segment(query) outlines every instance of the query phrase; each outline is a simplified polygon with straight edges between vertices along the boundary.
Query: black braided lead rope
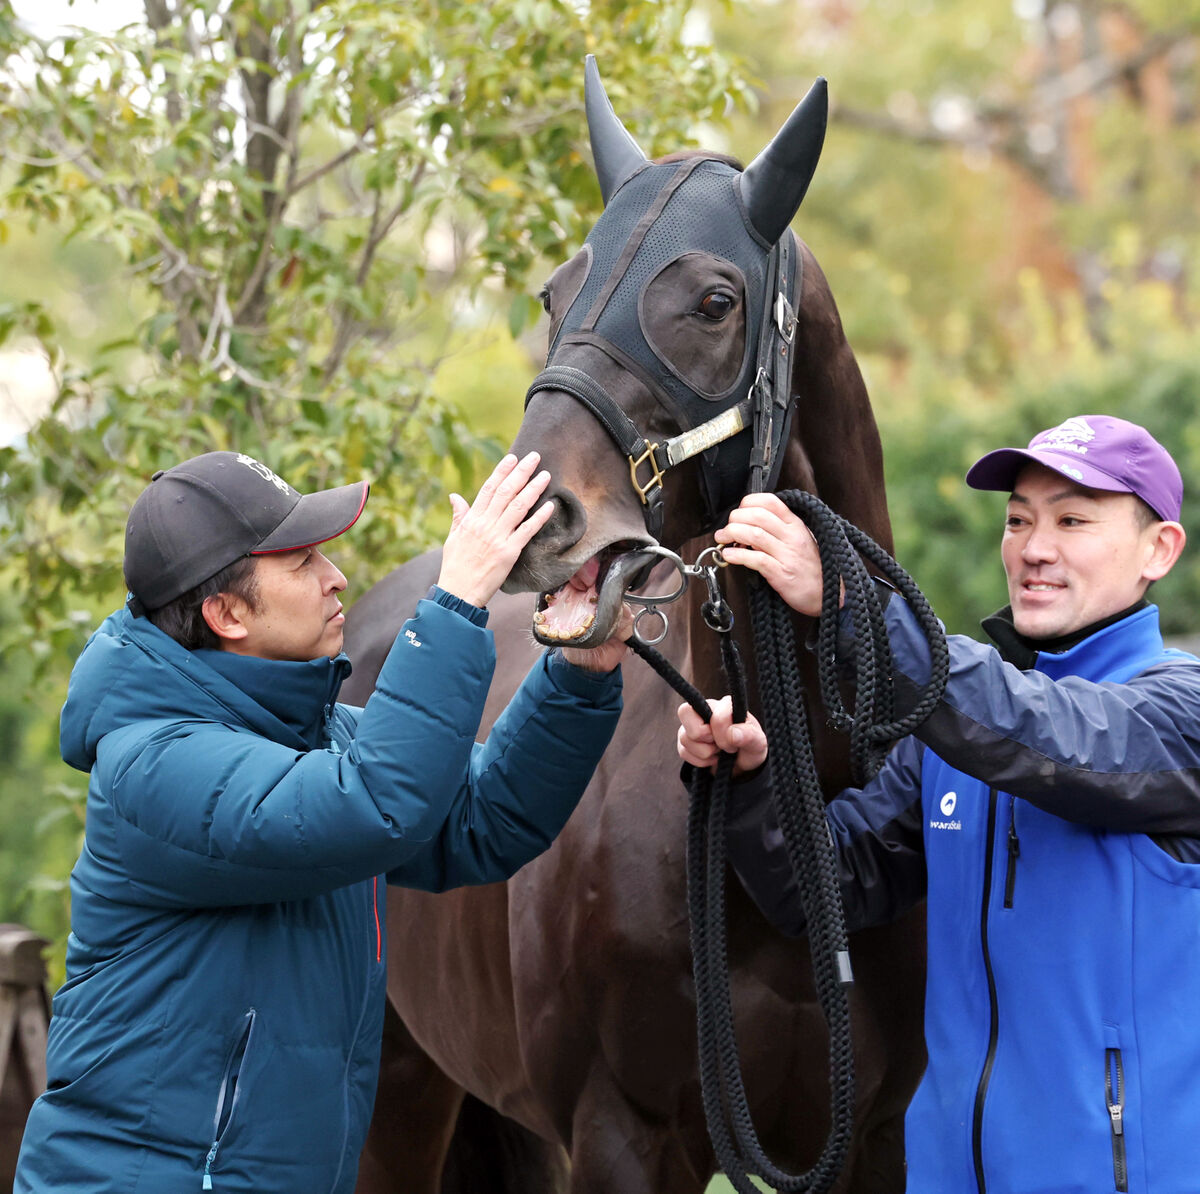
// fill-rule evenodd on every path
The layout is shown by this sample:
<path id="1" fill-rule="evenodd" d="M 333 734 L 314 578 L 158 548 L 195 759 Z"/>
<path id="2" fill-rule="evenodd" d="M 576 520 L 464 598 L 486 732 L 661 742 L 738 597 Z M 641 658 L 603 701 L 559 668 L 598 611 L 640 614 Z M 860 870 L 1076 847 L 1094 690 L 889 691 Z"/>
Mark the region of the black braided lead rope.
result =
<path id="1" fill-rule="evenodd" d="M 817 998 L 829 1029 L 831 1125 L 822 1153 L 811 1169 L 799 1175 L 780 1170 L 763 1151 L 752 1122 L 738 1055 L 730 992 L 725 894 L 725 836 L 734 756 L 723 754 L 713 775 L 697 771 L 692 779 L 687 836 L 688 905 L 697 1003 L 698 1045 L 702 1100 L 717 1163 L 739 1194 L 761 1194 L 749 1175 L 764 1179 L 778 1191 L 823 1194 L 837 1179 L 847 1155 L 853 1128 L 855 1085 L 848 993 L 851 982 L 848 943 L 832 841 L 826 823 L 789 606 L 765 584 L 754 584 L 750 596 L 751 622 L 777 815 L 806 916 Z M 861 784 L 879 769 L 891 743 L 912 732 L 932 710 L 945 687 L 950 662 L 944 634 L 925 598 L 911 579 L 883 549 L 809 493 L 788 490 L 777 496 L 808 525 L 816 540 L 825 578 L 816 648 L 821 697 L 833 725 L 849 734 L 855 780 Z M 915 707 L 903 718 L 894 718 L 892 690 L 893 663 L 881 606 L 864 559 L 873 563 L 911 605 L 930 647 L 931 677 Z M 856 639 L 854 709 L 846 710 L 838 684 L 836 649 L 838 613 L 843 588 Z M 708 722 L 712 712 L 702 695 L 657 651 L 634 638 L 630 645 Z M 720 642 L 736 723 L 746 717 L 745 673 L 732 635 L 723 633 Z"/>

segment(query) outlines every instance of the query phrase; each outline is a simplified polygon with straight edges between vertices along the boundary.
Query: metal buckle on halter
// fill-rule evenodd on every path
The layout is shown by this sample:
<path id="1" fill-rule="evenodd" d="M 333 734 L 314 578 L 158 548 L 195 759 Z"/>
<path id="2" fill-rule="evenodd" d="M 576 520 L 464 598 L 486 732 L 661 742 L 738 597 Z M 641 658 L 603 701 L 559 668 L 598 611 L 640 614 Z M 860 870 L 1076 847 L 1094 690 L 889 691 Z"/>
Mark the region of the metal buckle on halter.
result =
<path id="1" fill-rule="evenodd" d="M 627 457 L 630 467 L 631 482 L 643 505 L 649 505 L 649 496 L 657 485 L 661 489 L 663 481 L 663 472 L 659 466 L 656 454 L 659 448 L 659 443 L 649 443 L 643 453 L 635 459 L 631 454 Z M 644 486 L 639 482 L 637 472 L 639 467 L 648 461 L 653 474 Z"/>
<path id="2" fill-rule="evenodd" d="M 790 344 L 794 337 L 796 322 L 794 310 L 782 291 L 777 294 L 774 306 L 774 317 L 777 328 L 785 343 Z"/>

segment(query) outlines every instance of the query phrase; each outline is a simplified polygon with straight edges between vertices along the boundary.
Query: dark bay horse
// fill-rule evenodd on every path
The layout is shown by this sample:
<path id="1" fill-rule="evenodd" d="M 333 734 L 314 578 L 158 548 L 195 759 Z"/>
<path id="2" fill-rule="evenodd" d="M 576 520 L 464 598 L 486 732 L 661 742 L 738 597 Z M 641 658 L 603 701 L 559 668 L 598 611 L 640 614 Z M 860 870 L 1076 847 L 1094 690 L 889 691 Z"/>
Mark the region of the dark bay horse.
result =
<path id="1" fill-rule="evenodd" d="M 700 1194 L 714 1171 L 699 1094 L 684 872 L 686 801 L 674 749 L 676 695 L 638 659 L 625 662 L 625 709 L 612 744 L 575 813 L 554 846 L 507 883 L 434 895 L 391 888 L 388 908 L 389 1006 L 378 1104 L 360 1171 L 359 1194 L 448 1194 L 452 1191 L 568 1191 L 572 1194 Z M 784 238 L 797 255 L 794 337 L 777 345 L 794 360 L 789 416 L 765 436 L 777 489 L 808 489 L 890 550 L 879 438 L 863 382 L 825 279 L 810 251 L 788 229 L 815 166 L 826 120 L 822 83 L 745 172 L 722 158 L 681 154 L 650 164 L 613 114 L 590 65 L 587 115 L 606 209 L 582 251 L 558 269 L 547 285 L 552 367 L 533 388 L 514 451 L 539 450 L 552 476 L 556 514 L 529 547 L 490 610 L 499 658 L 481 733 L 485 733 L 540 649 L 528 631 L 535 616 L 542 641 L 601 642 L 609 633 L 625 589 L 644 574 L 644 546 L 656 540 L 692 560 L 721 515 L 745 491 L 751 429 L 697 452 L 654 479 L 666 457 L 638 458 L 621 441 L 630 424 L 648 441 L 666 445 L 739 401 L 756 377 L 756 349 L 772 316 L 764 299 L 770 249 Z M 827 1037 L 815 1000 L 806 945 L 773 931 L 733 883 L 728 903 L 732 993 L 746 1083 L 762 1141 L 776 1161 L 797 1170 L 812 1165 L 829 1124 Z M 854 1146 L 837 1189 L 851 1194 L 893 1194 L 904 1187 L 902 1117 L 922 1068 L 923 913 L 852 938 L 857 1104 Z M 433 553 L 396 570 L 352 607 L 346 645 L 356 667 L 343 699 L 364 701 L 398 628 L 438 573 Z M 673 608 L 664 653 L 709 695 L 723 691 L 716 640 L 699 615 L 699 593 Z M 849 780 L 844 747 L 825 734 L 817 744 L 824 786 L 831 795 Z M 724 577 L 739 634 L 745 625 L 745 578 Z"/>

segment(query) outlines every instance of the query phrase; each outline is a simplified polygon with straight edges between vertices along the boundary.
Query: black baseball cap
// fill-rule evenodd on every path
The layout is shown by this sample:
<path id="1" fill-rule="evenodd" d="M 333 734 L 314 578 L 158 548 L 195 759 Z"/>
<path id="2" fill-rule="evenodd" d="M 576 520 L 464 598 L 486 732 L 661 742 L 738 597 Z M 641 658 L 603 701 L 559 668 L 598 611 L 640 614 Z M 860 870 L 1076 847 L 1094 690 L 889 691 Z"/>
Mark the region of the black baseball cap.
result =
<path id="1" fill-rule="evenodd" d="M 124 575 L 135 612 L 161 608 L 243 556 L 291 551 L 325 542 L 340 535 L 358 520 L 370 491 L 367 481 L 302 495 L 258 460 L 242 453 L 219 451 L 199 455 L 157 474 L 133 505 L 126 525 Z"/>

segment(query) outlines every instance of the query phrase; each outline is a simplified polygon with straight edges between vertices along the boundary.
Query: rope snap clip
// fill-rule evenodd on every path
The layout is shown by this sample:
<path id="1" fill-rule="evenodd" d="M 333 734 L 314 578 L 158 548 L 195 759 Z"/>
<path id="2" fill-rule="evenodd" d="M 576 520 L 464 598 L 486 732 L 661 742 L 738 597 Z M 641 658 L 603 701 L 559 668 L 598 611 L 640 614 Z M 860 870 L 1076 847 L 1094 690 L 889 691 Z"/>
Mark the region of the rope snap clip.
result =
<path id="1" fill-rule="evenodd" d="M 678 575 L 678 585 L 673 591 L 663 594 L 644 594 L 627 592 L 624 597 L 625 602 L 641 607 L 634 617 L 633 636 L 644 645 L 653 647 L 664 640 L 669 630 L 669 620 L 663 607 L 680 599 L 686 592 L 690 579 L 704 578 L 708 594 L 701 611 L 707 625 L 723 633 L 732 629 L 733 615 L 725 601 L 717 580 L 718 569 L 728 566 L 718 547 L 706 548 L 690 566 L 674 552 L 657 544 L 640 549 L 646 554 L 658 556 L 672 564 Z"/>

